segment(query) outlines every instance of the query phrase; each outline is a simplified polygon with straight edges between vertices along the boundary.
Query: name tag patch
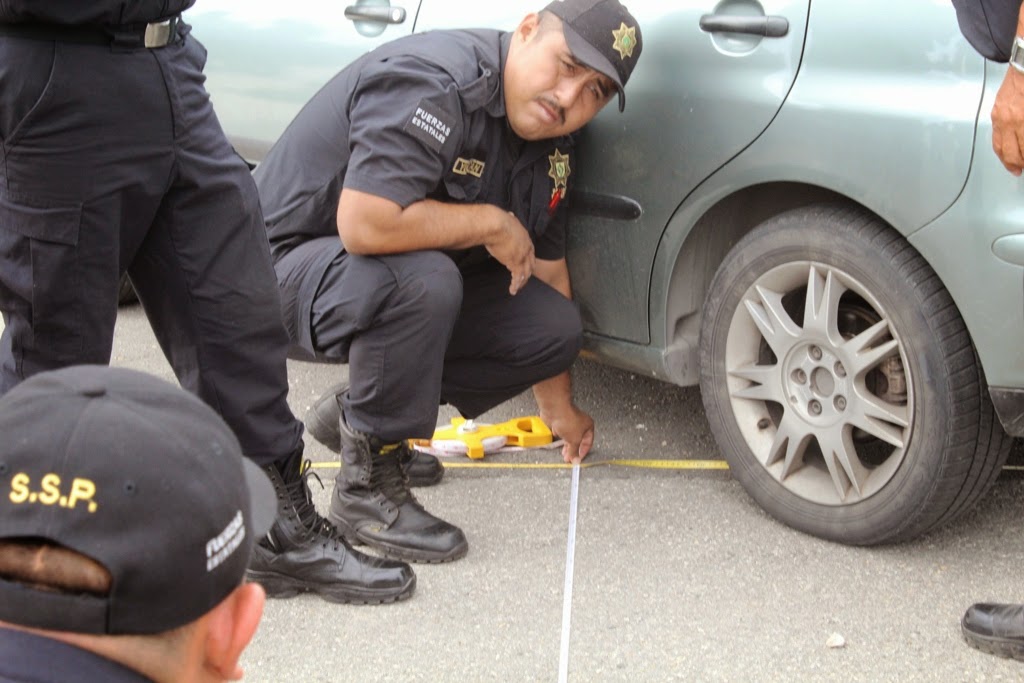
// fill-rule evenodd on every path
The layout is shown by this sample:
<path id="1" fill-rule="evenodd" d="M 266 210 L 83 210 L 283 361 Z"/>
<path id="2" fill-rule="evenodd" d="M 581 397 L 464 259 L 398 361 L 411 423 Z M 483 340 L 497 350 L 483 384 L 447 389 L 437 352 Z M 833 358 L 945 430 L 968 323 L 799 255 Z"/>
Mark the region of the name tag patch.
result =
<path id="1" fill-rule="evenodd" d="M 485 167 L 485 163 L 481 161 L 473 159 L 466 159 L 461 157 L 457 158 L 453 168 L 453 172 L 459 175 L 470 175 L 481 179 Z"/>
<path id="2" fill-rule="evenodd" d="M 439 154 L 452 132 L 453 117 L 435 104 L 426 100 L 421 100 L 414 111 L 404 130 Z"/>

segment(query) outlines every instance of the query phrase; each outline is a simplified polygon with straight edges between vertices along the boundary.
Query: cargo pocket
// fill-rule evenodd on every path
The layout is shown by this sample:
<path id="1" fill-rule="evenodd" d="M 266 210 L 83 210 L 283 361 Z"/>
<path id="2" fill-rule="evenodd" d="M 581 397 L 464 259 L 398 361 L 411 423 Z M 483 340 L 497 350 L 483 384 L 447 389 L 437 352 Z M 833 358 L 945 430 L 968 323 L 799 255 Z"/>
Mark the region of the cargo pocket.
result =
<path id="1" fill-rule="evenodd" d="M 16 330 L 22 344 L 39 349 L 45 348 L 48 355 L 62 356 L 78 352 L 83 346 L 79 307 L 81 280 L 77 248 L 82 211 L 82 205 L 49 206 L 27 205 L 0 194 L 0 308 L 22 319 L 28 328 Z"/>

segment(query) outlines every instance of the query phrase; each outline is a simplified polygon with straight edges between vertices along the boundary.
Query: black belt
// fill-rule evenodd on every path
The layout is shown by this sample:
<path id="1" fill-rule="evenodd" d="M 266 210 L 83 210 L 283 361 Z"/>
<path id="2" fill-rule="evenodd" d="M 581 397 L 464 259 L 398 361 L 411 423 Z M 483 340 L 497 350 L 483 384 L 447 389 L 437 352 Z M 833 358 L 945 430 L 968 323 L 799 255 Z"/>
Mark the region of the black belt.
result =
<path id="1" fill-rule="evenodd" d="M 149 23 L 138 23 L 113 26 L 85 26 L 27 22 L 21 23 L 0 23 L 0 37 L 10 37 L 37 40 L 85 44 L 108 45 L 130 48 L 159 48 L 168 45 L 177 38 L 177 26 L 181 15 L 176 15 L 169 18 Z"/>

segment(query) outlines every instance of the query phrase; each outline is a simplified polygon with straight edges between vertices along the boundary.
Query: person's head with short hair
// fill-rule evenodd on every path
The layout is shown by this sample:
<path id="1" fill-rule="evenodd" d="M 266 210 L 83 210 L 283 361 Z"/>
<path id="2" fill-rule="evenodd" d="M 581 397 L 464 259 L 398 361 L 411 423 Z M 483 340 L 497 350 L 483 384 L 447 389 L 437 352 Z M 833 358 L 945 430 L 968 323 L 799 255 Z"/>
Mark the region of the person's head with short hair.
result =
<path id="1" fill-rule="evenodd" d="M 624 88 L 641 54 L 643 41 L 639 25 L 627 9 L 616 0 L 554 0 L 538 13 L 528 15 L 514 31 L 503 73 L 503 82 L 506 113 L 510 126 L 522 139 L 535 140 L 559 137 L 577 131 L 592 119 L 617 94 L 620 112 L 625 106 Z"/>
<path id="2" fill-rule="evenodd" d="M 215 681 L 240 679 L 239 657 L 255 633 L 266 597 L 261 586 L 243 582 L 253 545 L 270 528 L 277 510 L 271 485 L 257 466 L 242 456 L 237 439 L 219 416 L 203 402 L 178 387 L 141 372 L 101 366 L 79 366 L 35 375 L 0 398 L 0 626 L 57 640 L 104 657 L 157 681 Z"/>

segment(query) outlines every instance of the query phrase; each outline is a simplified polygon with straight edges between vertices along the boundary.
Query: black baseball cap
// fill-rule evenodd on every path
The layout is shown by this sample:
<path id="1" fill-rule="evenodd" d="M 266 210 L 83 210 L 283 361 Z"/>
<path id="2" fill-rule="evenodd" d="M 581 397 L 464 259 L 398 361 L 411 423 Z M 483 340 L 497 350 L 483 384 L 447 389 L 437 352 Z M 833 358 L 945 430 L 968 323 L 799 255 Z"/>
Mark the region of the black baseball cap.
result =
<path id="1" fill-rule="evenodd" d="M 579 62 L 611 78 L 618 91 L 620 112 L 624 109 L 625 101 L 624 87 L 640 56 L 642 49 L 642 34 L 638 23 L 625 7 L 616 0 L 554 0 L 542 10 L 553 13 L 563 21 L 563 32 L 569 48 Z"/>
<path id="2" fill-rule="evenodd" d="M 271 484 L 260 468 L 242 456 L 239 442 L 223 420 L 206 404 L 177 386 L 138 371 L 100 366 L 77 366 L 35 375 L 0 397 L 0 540 L 48 541 L 91 558 L 112 574 L 111 590 L 105 595 L 45 591 L 0 575 L 0 620 L 28 627 L 93 634 L 153 634 L 173 629 L 202 617 L 241 584 L 255 542 L 267 532 L 276 515 L 276 501 Z"/>

